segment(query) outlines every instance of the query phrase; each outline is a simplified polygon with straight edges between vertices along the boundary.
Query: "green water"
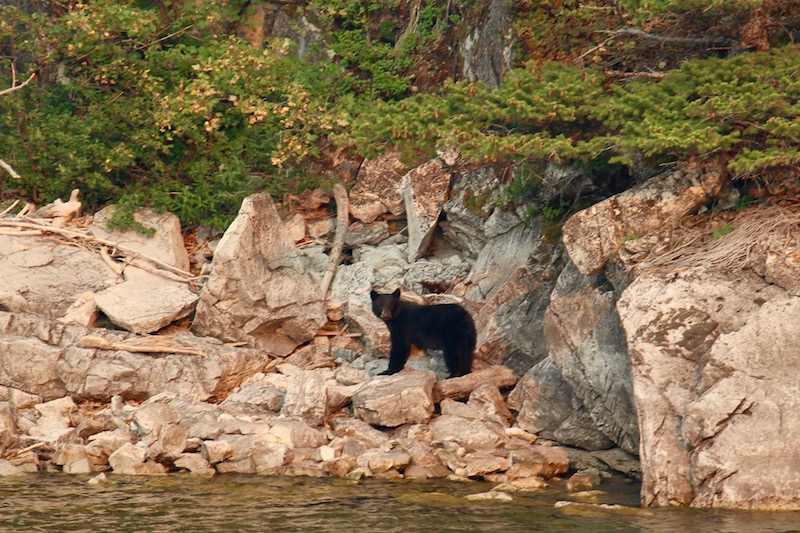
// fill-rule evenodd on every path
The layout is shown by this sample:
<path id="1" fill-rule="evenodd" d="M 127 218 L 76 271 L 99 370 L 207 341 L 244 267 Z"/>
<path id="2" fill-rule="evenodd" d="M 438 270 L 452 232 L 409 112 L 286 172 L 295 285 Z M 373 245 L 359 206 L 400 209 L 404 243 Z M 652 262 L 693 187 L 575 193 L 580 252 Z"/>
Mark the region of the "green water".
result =
<path id="1" fill-rule="evenodd" d="M 679 509 L 637 509 L 638 486 L 629 484 L 604 487 L 608 492 L 595 503 L 615 503 L 633 507 L 614 510 L 586 506 L 557 508 L 555 502 L 572 498 L 557 485 L 537 494 L 515 495 L 513 501 L 470 502 L 463 496 L 488 490 L 492 485 L 475 483 L 362 481 L 358 483 L 331 479 L 281 478 L 225 475 L 203 480 L 182 474 L 151 478 L 112 476 L 101 485 L 88 485 L 86 477 L 59 475 L 36 475 L 0 480 L 0 531 L 136 531 L 151 532 L 187 531 L 196 532 L 233 531 L 368 532 L 492 532 L 619 532 L 694 533 L 717 532 L 784 532 L 800 530 L 800 513 L 760 513 Z"/>

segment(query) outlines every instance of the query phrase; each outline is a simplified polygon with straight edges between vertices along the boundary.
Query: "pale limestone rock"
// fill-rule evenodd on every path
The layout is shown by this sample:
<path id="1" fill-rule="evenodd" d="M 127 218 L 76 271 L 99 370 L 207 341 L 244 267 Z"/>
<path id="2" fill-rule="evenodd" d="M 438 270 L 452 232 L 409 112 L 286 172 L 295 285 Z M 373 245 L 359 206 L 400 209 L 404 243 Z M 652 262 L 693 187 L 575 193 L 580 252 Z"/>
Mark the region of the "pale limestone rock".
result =
<path id="1" fill-rule="evenodd" d="M 422 165 L 413 169 L 404 176 L 401 188 L 408 226 L 408 256 L 409 262 L 413 262 L 425 255 L 431 240 L 444 204 L 446 200 L 452 174 L 439 159 L 434 159 Z"/>
<path id="2" fill-rule="evenodd" d="M 115 325 L 135 333 L 151 333 L 189 315 L 193 310 L 198 299 L 197 295 L 190 291 L 186 283 L 173 281 L 163 276 L 151 273 L 130 264 L 124 268 L 122 281 L 94 294 L 94 303 Z M 137 221 L 155 231 L 152 238 L 133 230 L 109 232 L 106 225 L 116 208 L 112 206 L 97 213 L 90 228 L 93 235 L 175 267 L 185 272 L 189 272 L 189 257 L 184 245 L 179 220 L 170 213 L 158 214 L 148 209 L 139 209 L 133 214 Z"/>
<path id="3" fill-rule="evenodd" d="M 221 345 L 218 340 L 198 337 L 189 334 L 170 336 L 168 342 L 178 347 L 196 349 L 206 355 L 165 354 L 159 355 L 79 347 L 79 340 L 86 335 L 100 336 L 111 342 L 130 341 L 136 343 L 138 338 L 126 333 L 63 324 L 40 317 L 0 312 L 0 380 L 7 385 L 51 400 L 69 395 L 76 399 L 107 400 L 117 394 L 126 399 L 145 399 L 160 392 L 172 392 L 188 399 L 205 400 L 214 397 L 223 397 L 246 378 L 264 368 L 271 359 L 265 353 L 245 348 L 235 348 Z"/>
<path id="4" fill-rule="evenodd" d="M 512 501 L 513 497 L 509 494 L 505 492 L 495 491 L 488 491 L 488 492 L 472 494 L 465 496 L 466 499 L 470 501 Z"/>
<path id="5" fill-rule="evenodd" d="M 381 215 L 388 212 L 397 215 L 403 214 L 403 201 L 399 189 L 402 180 L 408 169 L 399 159 L 398 154 L 391 152 L 387 152 L 373 160 L 364 161 L 359 171 L 358 177 L 355 185 L 349 193 L 349 212 L 355 218 L 366 223 L 372 222 Z"/>
<path id="6" fill-rule="evenodd" d="M 794 370 L 800 362 L 796 340 L 800 334 L 800 300 L 746 271 L 733 273 L 693 268 L 669 278 L 643 274 L 626 289 L 617 305 L 628 342 L 632 365 L 635 398 L 642 432 L 641 455 L 643 480 L 642 495 L 644 505 L 682 505 L 773 510 L 798 510 L 800 480 L 792 474 L 800 463 L 800 408 Z"/>
<path id="7" fill-rule="evenodd" d="M 94 294 L 94 304 L 118 327 L 138 334 L 153 333 L 178 320 L 185 318 L 193 311 L 198 300 L 198 296 L 190 290 L 186 283 L 171 280 L 129 265 L 124 272 L 125 281 L 98 292 Z"/>
<path id="8" fill-rule="evenodd" d="M 5 477 L 24 476 L 25 472 L 14 465 L 6 459 L 0 459 L 0 477 Z"/>
<path id="9" fill-rule="evenodd" d="M 411 456 L 404 450 L 396 448 L 387 451 L 380 449 L 374 449 L 369 451 L 362 456 L 362 461 L 366 462 L 370 470 L 375 474 L 388 472 L 394 469 L 401 469 L 406 467 L 411 461 Z"/>
<path id="10" fill-rule="evenodd" d="M 188 272 L 190 263 L 188 253 L 184 245 L 179 219 L 171 213 L 159 213 L 147 208 L 138 209 L 133 212 L 135 220 L 148 228 L 154 230 L 152 236 L 146 235 L 134 230 L 119 231 L 119 230 L 110 231 L 107 227 L 108 222 L 116 210 L 116 206 L 110 206 L 95 213 L 92 223 L 89 228 L 92 234 L 96 237 L 136 251 L 142 254 Z"/>
<path id="11" fill-rule="evenodd" d="M 181 457 L 186 447 L 188 431 L 183 427 L 176 424 L 166 423 L 158 427 L 156 440 L 148 448 L 148 456 L 156 461 L 170 463 Z"/>
<path id="12" fill-rule="evenodd" d="M 361 384 L 350 385 L 348 386 L 339 385 L 334 382 L 329 381 L 326 386 L 327 404 L 327 413 L 335 413 L 346 406 L 350 402 L 352 397 L 360 388 Z"/>
<path id="13" fill-rule="evenodd" d="M 391 347 L 390 335 L 384 322 L 373 313 L 369 302 L 354 298 L 350 298 L 348 305 L 348 320 L 355 325 L 362 335 L 362 339 L 365 345 L 365 350 L 372 355 L 383 354 L 388 354 Z"/>
<path id="14" fill-rule="evenodd" d="M 366 422 L 356 418 L 339 418 L 332 421 L 336 438 L 345 438 L 352 437 L 372 448 L 379 448 L 388 444 L 389 438 L 387 434 L 376 429 Z"/>
<path id="15" fill-rule="evenodd" d="M 108 477 L 103 471 L 95 476 L 89 479 L 87 482 L 88 485 L 97 485 L 104 482 L 108 481 Z"/>
<path id="16" fill-rule="evenodd" d="M 582 274 L 590 276 L 599 272 L 610 258 L 621 249 L 626 238 L 642 237 L 668 227 L 705 204 L 719 191 L 722 183 L 721 173 L 711 170 L 704 173 L 688 168 L 660 175 L 628 190 L 596 204 L 571 216 L 563 226 L 563 242 L 571 259 Z"/>
<path id="17" fill-rule="evenodd" d="M 45 436 L 67 429 L 71 427 L 70 414 L 77 411 L 77 406 L 71 397 L 67 396 L 65 397 L 36 405 L 35 408 L 40 416 L 35 425 L 28 433 L 32 435 Z"/>
<path id="18" fill-rule="evenodd" d="M 4 401 L 0 403 L 0 456 L 3 456 L 6 449 L 12 445 L 13 445 L 16 440 L 17 429 L 16 413 L 12 406 L 9 402 Z"/>
<path id="19" fill-rule="evenodd" d="M 290 455 L 290 449 L 287 445 L 279 443 L 271 443 L 260 446 L 253 454 L 253 461 L 257 475 L 274 475 L 280 473 L 280 468 L 288 462 Z"/>
<path id="20" fill-rule="evenodd" d="M 487 384 L 483 384 L 469 395 L 468 405 L 480 413 L 480 418 L 498 423 L 504 427 L 508 427 L 513 416 L 506 405 L 504 399 L 497 386 Z"/>
<path id="21" fill-rule="evenodd" d="M 566 473 L 569 469 L 570 465 L 569 457 L 565 449 L 557 446 L 537 445 L 526 445 L 525 447 L 512 449 L 510 454 L 510 458 L 514 466 L 510 467 L 514 469 L 518 465 L 525 465 L 522 475 L 525 477 L 537 476 L 546 479 Z"/>
<path id="22" fill-rule="evenodd" d="M 127 429 L 119 429 L 111 431 L 106 431 L 98 433 L 89 437 L 89 446 L 96 447 L 103 451 L 106 455 L 110 455 L 125 444 L 129 444 L 132 443 L 133 437 Z"/>
<path id="23" fill-rule="evenodd" d="M 405 371 L 389 376 L 380 376 L 366 383 L 353 395 L 352 401 L 355 416 L 371 424 L 390 427 L 394 427 L 407 423 L 419 423 L 429 420 L 434 411 L 433 398 L 433 388 L 435 381 L 435 376 L 432 372 Z"/>
<path id="24" fill-rule="evenodd" d="M 489 429 L 481 420 L 472 420 L 450 415 L 442 415 L 432 420 L 429 425 L 435 443 L 454 442 L 470 451 L 491 453 L 502 447 L 508 440 L 506 436 Z"/>
<path id="25" fill-rule="evenodd" d="M 321 372 L 313 370 L 303 370 L 294 375 L 290 376 L 282 410 L 282 414 L 289 417 L 295 417 L 303 419 L 313 426 L 321 425 L 326 418 L 328 401 L 327 394 L 327 385 L 325 377 Z"/>
<path id="26" fill-rule="evenodd" d="M 357 368 L 347 363 L 343 363 L 336 368 L 335 373 L 336 381 L 340 384 L 345 386 L 354 385 L 359 385 L 367 381 L 369 378 L 368 374 L 362 369 Z"/>
<path id="27" fill-rule="evenodd" d="M 318 285 L 305 271 L 296 248 L 286 232 L 284 225 L 271 198 L 267 193 L 246 198 L 237 217 L 225 233 L 216 249 L 210 277 L 201 292 L 193 326 L 196 332 L 233 342 L 241 341 L 266 352 L 283 356 L 288 355 L 299 345 L 312 339 L 326 321 L 324 301 Z"/>
<path id="28" fill-rule="evenodd" d="M 258 383 L 246 383 L 239 388 L 239 390 L 229 395 L 220 405 L 227 410 L 250 413 L 261 413 L 268 411 L 276 413 L 280 411 L 283 403 L 284 395 L 286 391 L 271 385 L 265 385 Z"/>
<path id="29" fill-rule="evenodd" d="M 184 453 L 173 462 L 175 466 L 189 471 L 191 474 L 201 476 L 211 476 L 215 475 L 216 471 L 202 455 L 198 453 Z"/>
<path id="30" fill-rule="evenodd" d="M 202 449 L 202 455 L 210 464 L 215 465 L 232 457 L 233 453 L 233 448 L 230 442 L 223 440 L 209 440 L 203 442 Z"/>
<path id="31" fill-rule="evenodd" d="M 17 313 L 33 313 L 55 319 L 63 316 L 70 307 L 87 291 L 94 292 L 102 290 L 114 282 L 115 275 L 104 263 L 98 254 L 73 246 L 56 245 L 44 237 L 28 237 L 0 235 L 0 309 Z"/>
<path id="32" fill-rule="evenodd" d="M 494 385 L 499 388 L 505 388 L 510 387 L 516 384 L 517 380 L 511 369 L 500 365 L 493 366 L 477 370 L 467 375 L 443 380 L 436 383 L 436 389 L 437 397 L 444 397 L 456 399 L 467 397 L 475 390 L 486 383 Z"/>
<path id="33" fill-rule="evenodd" d="M 151 400 L 144 403 L 141 407 L 137 409 L 133 417 L 142 434 L 148 434 L 157 430 L 162 426 L 172 424 L 176 424 L 180 422 L 181 416 L 177 409 L 167 404 Z"/>
<path id="34" fill-rule="evenodd" d="M 137 475 L 137 467 L 144 465 L 146 456 L 146 451 L 142 448 L 129 443 L 125 443 L 113 453 L 109 457 L 109 463 L 113 471 L 118 474 L 133 475 Z"/>
<path id="35" fill-rule="evenodd" d="M 345 240 L 345 246 L 351 247 L 365 245 L 378 245 L 390 236 L 388 223 L 385 221 L 377 221 L 367 224 L 357 221 L 350 223 Z"/>
<path id="36" fill-rule="evenodd" d="M 94 300 L 94 292 L 87 291 L 82 294 L 72 303 L 63 316 L 58 319 L 59 322 L 77 324 L 87 327 L 91 327 L 95 326 L 98 314 L 97 306 Z"/>
<path id="37" fill-rule="evenodd" d="M 469 453 L 464 456 L 464 460 L 466 464 L 463 475 L 467 477 L 474 477 L 483 476 L 490 473 L 506 471 L 510 467 L 510 463 L 507 458 L 485 453 Z"/>
<path id="38" fill-rule="evenodd" d="M 19 336 L 13 331 L 11 335 L 3 334 L 1 321 L 0 324 L 0 381 L 5 385 L 48 399 L 62 398 L 68 392 L 56 365 L 62 354 L 62 349 L 57 346 L 51 346 L 36 338 L 23 338 L 24 334 Z M 0 320 L 4 319 L 11 320 L 11 313 L 0 313 Z"/>
<path id="39" fill-rule="evenodd" d="M 328 443 L 328 438 L 324 432 L 313 428 L 303 421 L 287 419 L 277 419 L 271 422 L 269 430 L 269 434 L 275 438 L 277 442 L 285 444 L 294 448 L 315 448 Z"/>

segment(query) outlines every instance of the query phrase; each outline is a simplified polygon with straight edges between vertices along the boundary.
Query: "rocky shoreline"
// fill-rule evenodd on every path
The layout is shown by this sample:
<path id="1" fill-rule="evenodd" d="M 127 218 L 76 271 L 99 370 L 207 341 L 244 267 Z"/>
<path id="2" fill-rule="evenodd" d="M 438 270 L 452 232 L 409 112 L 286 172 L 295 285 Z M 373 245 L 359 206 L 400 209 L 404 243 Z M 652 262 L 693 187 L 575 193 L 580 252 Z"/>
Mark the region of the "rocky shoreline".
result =
<path id="1" fill-rule="evenodd" d="M 136 218 L 156 234 L 151 238 L 105 229 L 106 212 L 73 221 L 75 199 L 51 207 L 52 216 L 8 210 L 0 220 L 0 476 L 45 471 L 147 475 L 187 470 L 200 476 L 231 472 L 261 475 L 481 479 L 498 483 L 490 497 L 519 490 L 537 490 L 551 479 L 568 477 L 574 490 L 597 488 L 608 475 L 642 479 L 643 504 L 787 510 L 800 508 L 800 486 L 781 462 L 763 462 L 777 448 L 792 466 L 797 461 L 798 411 L 793 369 L 800 356 L 794 340 L 799 335 L 800 217 L 791 206 L 768 206 L 719 216 L 706 207 L 731 195 L 715 171 L 686 167 L 660 174 L 571 216 L 555 235 L 545 219 L 499 207 L 500 179 L 490 168 L 466 168 L 455 154 L 446 153 L 416 168 L 406 169 L 392 153 L 362 164 L 345 200 L 314 190 L 282 207 L 265 194 L 246 198 L 236 220 L 220 239 L 196 233 L 188 249 L 176 217 L 140 211 Z M 438 352 L 412 358 L 403 372 L 383 377 L 390 342 L 385 325 L 370 311 L 370 289 L 388 292 L 398 287 L 418 302 L 458 302 L 472 313 L 479 341 L 472 375 L 450 379 Z M 565 189 L 591 186 L 576 172 L 560 182 Z M 721 223 L 733 229 L 719 239 L 712 230 Z"/>

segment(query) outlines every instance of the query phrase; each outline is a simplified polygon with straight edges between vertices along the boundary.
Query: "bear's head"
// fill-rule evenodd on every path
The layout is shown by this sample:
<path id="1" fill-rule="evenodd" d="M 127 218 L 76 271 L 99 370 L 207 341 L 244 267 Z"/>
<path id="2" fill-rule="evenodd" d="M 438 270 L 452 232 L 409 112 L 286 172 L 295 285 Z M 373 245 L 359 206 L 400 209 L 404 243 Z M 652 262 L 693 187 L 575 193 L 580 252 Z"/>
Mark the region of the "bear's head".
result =
<path id="1" fill-rule="evenodd" d="M 375 315 L 385 322 L 387 322 L 395 318 L 399 310 L 400 296 L 400 290 L 399 288 L 390 294 L 380 294 L 373 290 L 370 293 L 372 304 L 372 309 Z"/>

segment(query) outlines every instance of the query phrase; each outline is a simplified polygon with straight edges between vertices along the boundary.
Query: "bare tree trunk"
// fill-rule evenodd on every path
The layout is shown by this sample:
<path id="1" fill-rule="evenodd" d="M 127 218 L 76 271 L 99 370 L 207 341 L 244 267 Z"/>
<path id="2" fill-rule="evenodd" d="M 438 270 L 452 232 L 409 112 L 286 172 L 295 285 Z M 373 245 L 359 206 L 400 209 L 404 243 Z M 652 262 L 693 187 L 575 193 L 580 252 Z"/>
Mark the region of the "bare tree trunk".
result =
<path id="1" fill-rule="evenodd" d="M 334 241 L 331 251 L 329 263 L 321 283 L 323 297 L 327 299 L 327 295 L 334 276 L 342 257 L 342 253 L 349 223 L 349 201 L 347 192 L 343 185 L 337 183 L 333 189 L 337 212 L 337 220 Z"/>

